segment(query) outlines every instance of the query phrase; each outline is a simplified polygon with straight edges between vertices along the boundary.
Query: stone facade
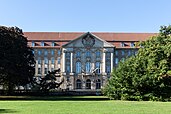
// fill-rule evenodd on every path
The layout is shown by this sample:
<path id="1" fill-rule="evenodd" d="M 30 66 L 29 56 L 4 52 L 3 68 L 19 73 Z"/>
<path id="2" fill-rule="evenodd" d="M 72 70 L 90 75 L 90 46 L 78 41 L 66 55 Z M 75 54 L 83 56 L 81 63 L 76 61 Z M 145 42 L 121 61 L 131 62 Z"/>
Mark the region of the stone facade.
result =
<path id="1" fill-rule="evenodd" d="M 29 44 L 34 50 L 35 58 L 36 62 L 35 73 L 35 77 L 39 79 L 41 77 L 45 76 L 48 71 L 52 71 L 59 68 L 61 69 L 61 75 L 64 76 L 64 83 L 59 88 L 64 90 L 79 91 L 99 91 L 106 83 L 109 78 L 113 68 L 118 66 L 119 61 L 124 61 L 128 57 L 136 54 L 139 48 L 135 46 L 135 43 L 139 41 L 135 40 L 128 40 L 128 39 L 120 41 L 110 40 L 106 40 L 92 33 L 88 32 L 78 36 L 79 37 L 74 37 L 71 35 L 67 37 L 73 37 L 71 40 L 64 40 L 56 39 L 56 41 L 52 38 L 41 40 L 38 37 L 36 40 L 34 33 L 30 33 L 25 35 L 29 37 Z M 47 34 L 46 32 L 41 34 Z M 60 45 L 60 43 L 63 44 L 64 45 Z M 110 36 L 110 32 L 109 34 L 108 36 Z M 60 81 L 60 77 L 58 80 Z M 62 43 L 67 42 L 64 44 Z M 57 36 L 60 37 L 60 35 Z M 44 36 L 46 35 L 41 35 Z"/>

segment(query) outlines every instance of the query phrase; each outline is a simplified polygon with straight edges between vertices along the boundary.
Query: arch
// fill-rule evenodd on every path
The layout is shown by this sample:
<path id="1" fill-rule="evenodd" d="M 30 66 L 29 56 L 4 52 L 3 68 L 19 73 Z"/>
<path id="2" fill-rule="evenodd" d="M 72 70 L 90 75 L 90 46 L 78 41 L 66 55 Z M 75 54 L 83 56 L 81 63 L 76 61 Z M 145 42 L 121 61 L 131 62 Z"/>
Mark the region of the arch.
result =
<path id="1" fill-rule="evenodd" d="M 82 83 L 80 79 L 77 79 L 76 82 L 76 89 L 82 89 Z"/>
<path id="2" fill-rule="evenodd" d="M 92 80 L 88 79 L 86 81 L 86 89 L 91 89 L 91 81 Z"/>
<path id="3" fill-rule="evenodd" d="M 99 79 L 97 80 L 96 81 L 96 89 L 101 89 L 101 80 Z"/>

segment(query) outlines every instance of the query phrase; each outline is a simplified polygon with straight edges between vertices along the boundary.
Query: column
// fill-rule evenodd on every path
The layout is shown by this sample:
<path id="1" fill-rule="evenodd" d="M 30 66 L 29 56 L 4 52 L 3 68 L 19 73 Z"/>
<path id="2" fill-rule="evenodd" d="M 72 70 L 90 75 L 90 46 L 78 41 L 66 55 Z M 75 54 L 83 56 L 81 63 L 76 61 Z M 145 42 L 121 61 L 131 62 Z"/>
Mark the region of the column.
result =
<path id="1" fill-rule="evenodd" d="M 111 53 L 111 73 L 113 69 L 113 53 Z"/>
<path id="2" fill-rule="evenodd" d="M 103 73 L 105 73 L 105 60 L 106 62 L 105 58 L 106 59 L 105 56 L 106 56 L 104 51 L 103 53 L 103 63 L 102 61 L 103 65 Z"/>
<path id="3" fill-rule="evenodd" d="M 63 52 L 62 56 L 63 54 L 62 58 L 63 62 L 62 60 L 62 67 L 63 65 L 62 70 L 64 73 L 65 71 L 65 52 L 63 50 Z"/>
<path id="4" fill-rule="evenodd" d="M 71 72 L 72 74 L 73 72 L 73 52 L 71 52 L 70 62 Z"/>

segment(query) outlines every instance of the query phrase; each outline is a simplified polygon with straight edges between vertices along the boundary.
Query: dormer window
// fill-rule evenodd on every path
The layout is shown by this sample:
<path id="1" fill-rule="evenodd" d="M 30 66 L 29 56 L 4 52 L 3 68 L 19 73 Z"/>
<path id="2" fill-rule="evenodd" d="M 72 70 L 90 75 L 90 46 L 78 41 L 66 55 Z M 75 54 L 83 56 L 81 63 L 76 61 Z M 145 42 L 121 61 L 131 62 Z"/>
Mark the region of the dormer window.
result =
<path id="1" fill-rule="evenodd" d="M 44 46 L 44 41 L 42 41 L 41 44 L 41 46 Z"/>
<path id="2" fill-rule="evenodd" d="M 36 46 L 35 45 L 35 42 L 33 40 L 32 42 L 32 47 Z"/>
<path id="3" fill-rule="evenodd" d="M 51 43 L 51 46 L 55 47 L 53 46 L 55 46 L 55 42 L 53 40 Z"/>
<path id="4" fill-rule="evenodd" d="M 125 43 L 123 42 L 121 42 L 121 47 L 124 47 L 125 45 Z"/>
<path id="5" fill-rule="evenodd" d="M 131 42 L 130 47 L 134 47 L 135 45 L 135 43 L 133 42 Z"/>

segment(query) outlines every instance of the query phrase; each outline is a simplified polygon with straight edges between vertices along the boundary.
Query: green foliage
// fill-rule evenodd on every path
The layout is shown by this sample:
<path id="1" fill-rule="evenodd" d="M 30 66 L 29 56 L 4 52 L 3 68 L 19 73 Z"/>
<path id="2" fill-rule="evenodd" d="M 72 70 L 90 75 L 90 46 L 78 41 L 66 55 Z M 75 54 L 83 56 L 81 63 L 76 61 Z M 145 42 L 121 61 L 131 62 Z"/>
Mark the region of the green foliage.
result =
<path id="1" fill-rule="evenodd" d="M 45 92 L 45 93 L 50 91 L 51 89 L 51 91 L 56 89 L 59 88 L 60 85 L 64 82 L 64 78 L 59 74 L 61 74 L 60 72 L 60 68 L 56 70 L 50 72 L 49 70 L 48 73 L 45 77 L 42 77 L 40 81 L 36 80 L 33 81 L 32 86 L 33 86 L 32 89 L 34 91 L 41 91 Z M 57 78 L 61 80 L 62 81 L 57 81 Z"/>
<path id="2" fill-rule="evenodd" d="M 16 27 L 8 27 L 0 26 L 0 68 L 0 85 L 1 85 L 5 86 L 3 87 L 9 90 L 9 92 L 13 92 L 12 91 L 15 86 L 24 85 L 25 85 L 31 82 L 33 78 L 34 74 L 34 64 L 35 64 L 33 52 L 32 48 L 28 47 L 27 42 L 27 38 L 23 36 L 22 30 Z"/>
<path id="3" fill-rule="evenodd" d="M 141 47 L 138 52 L 137 55 L 129 58 L 124 62 L 120 62 L 117 68 L 115 69 L 114 70 L 110 79 L 104 90 L 103 89 L 104 94 L 113 99 L 134 100 L 149 100 L 162 101 L 166 101 L 170 100 L 171 94 L 171 41 L 171 36 L 170 38 L 171 30 L 171 26 L 165 27 L 166 26 L 162 27 L 161 28 L 160 33 L 156 36 L 151 37 L 149 40 L 140 43 Z"/>

